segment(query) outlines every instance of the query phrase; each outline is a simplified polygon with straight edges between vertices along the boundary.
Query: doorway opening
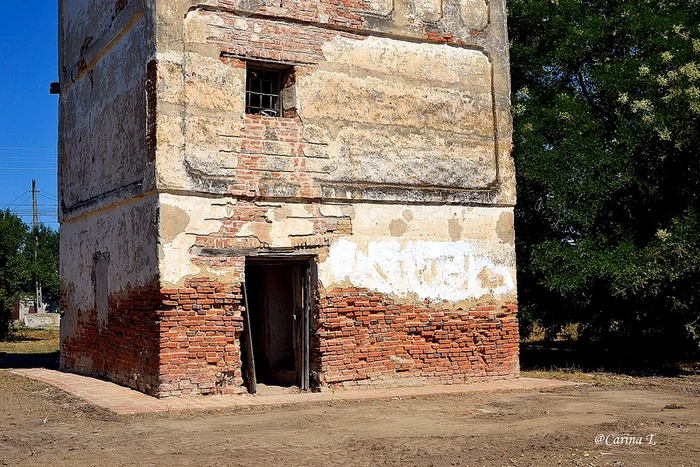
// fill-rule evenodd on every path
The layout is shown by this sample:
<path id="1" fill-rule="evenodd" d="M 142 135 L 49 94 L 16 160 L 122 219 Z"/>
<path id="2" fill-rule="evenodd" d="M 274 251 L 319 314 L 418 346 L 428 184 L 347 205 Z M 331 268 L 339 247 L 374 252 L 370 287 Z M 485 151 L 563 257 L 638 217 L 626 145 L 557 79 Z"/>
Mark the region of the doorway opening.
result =
<path id="1" fill-rule="evenodd" d="M 257 383 L 274 386 L 296 386 L 303 390 L 309 390 L 310 356 L 309 358 L 310 313 L 312 292 L 311 283 L 312 262 L 310 259 L 262 258 L 246 258 L 244 291 L 246 311 L 244 318 L 245 329 L 243 346 L 244 366 L 244 374 L 249 391 L 255 394 Z"/>

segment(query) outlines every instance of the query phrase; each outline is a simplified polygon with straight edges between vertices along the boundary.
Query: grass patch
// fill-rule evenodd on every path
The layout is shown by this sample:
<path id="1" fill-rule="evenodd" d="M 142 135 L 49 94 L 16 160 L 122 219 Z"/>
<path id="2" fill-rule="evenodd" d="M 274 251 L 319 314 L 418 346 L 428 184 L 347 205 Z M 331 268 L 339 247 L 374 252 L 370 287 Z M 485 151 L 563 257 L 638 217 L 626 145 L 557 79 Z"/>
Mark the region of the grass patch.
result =
<path id="1" fill-rule="evenodd" d="M 29 329 L 23 328 L 13 332 L 6 341 L 0 341 L 0 353 L 13 354 L 47 354 L 59 351 L 59 329 Z"/>
<path id="2" fill-rule="evenodd" d="M 598 380 L 600 376 L 598 374 L 585 372 L 580 369 L 573 367 L 575 368 L 554 368 L 550 370 L 541 370 L 521 371 L 521 376 L 531 378 L 551 379 L 572 381 L 593 382 Z"/>

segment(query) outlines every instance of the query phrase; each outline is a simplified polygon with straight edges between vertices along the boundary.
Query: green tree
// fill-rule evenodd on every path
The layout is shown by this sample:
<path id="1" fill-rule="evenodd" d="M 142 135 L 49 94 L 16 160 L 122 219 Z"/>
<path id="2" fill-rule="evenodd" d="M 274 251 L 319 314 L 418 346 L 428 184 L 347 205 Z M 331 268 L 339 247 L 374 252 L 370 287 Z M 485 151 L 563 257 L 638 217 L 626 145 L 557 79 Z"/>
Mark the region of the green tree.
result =
<path id="1" fill-rule="evenodd" d="M 7 332 L 13 305 L 15 300 L 22 291 L 30 277 L 26 262 L 25 252 L 28 229 L 27 225 L 18 217 L 7 211 L 0 211 L 0 338 L 5 337 Z"/>
<path id="2" fill-rule="evenodd" d="M 681 343 L 700 342 L 700 82 L 700 1 L 508 0 L 513 89 L 514 138 L 519 197 L 516 219 L 518 239 L 520 298 L 524 326 L 536 319 L 551 333 L 570 322 L 581 322 L 587 337 L 643 346 L 664 337 L 669 344 L 660 350 L 688 351 Z"/>
<path id="3" fill-rule="evenodd" d="M 42 224 L 32 229 L 17 216 L 8 211 L 0 211 L 0 338 L 5 337 L 8 330 L 13 306 L 16 299 L 23 295 L 32 295 L 35 291 L 35 281 L 38 276 L 44 297 L 48 300 L 59 300 L 59 276 L 58 272 L 59 256 L 59 233 Z"/>
<path id="4" fill-rule="evenodd" d="M 41 284 L 44 297 L 48 300 L 59 300 L 59 273 L 58 269 L 59 261 L 59 233 L 41 223 L 37 227 L 27 231 L 26 247 L 24 250 L 24 264 L 26 264 L 28 269 L 28 276 L 32 282 L 23 286 L 23 290 L 27 291 L 31 291 L 35 286 L 33 281 L 37 276 Z"/>

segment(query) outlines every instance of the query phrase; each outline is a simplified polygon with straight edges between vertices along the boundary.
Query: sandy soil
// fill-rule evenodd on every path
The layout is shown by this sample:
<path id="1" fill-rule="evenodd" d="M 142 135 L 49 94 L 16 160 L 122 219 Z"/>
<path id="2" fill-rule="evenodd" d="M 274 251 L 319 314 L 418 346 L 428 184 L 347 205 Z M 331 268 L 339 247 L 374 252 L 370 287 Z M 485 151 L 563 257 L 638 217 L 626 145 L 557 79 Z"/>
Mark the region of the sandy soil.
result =
<path id="1" fill-rule="evenodd" d="M 0 371 L 0 465 L 45 466 L 137 465 L 142 466 L 248 466 L 273 465 L 338 466 L 342 465 L 445 466 L 544 466 L 567 465 L 600 466 L 700 466 L 700 377 L 632 378 L 603 375 L 590 379 L 594 384 L 561 390 L 533 392 L 485 393 L 417 399 L 254 408 L 206 414 L 118 416 L 89 405 L 47 385 Z M 641 445 L 596 445 L 596 436 L 603 435 L 611 443 L 624 434 L 642 438 Z"/>
<path id="2" fill-rule="evenodd" d="M 229 410 L 214 413 L 117 416 L 47 385 L 11 374 L 1 368 L 44 366 L 55 367 L 57 361 L 58 335 L 56 331 L 25 331 L 0 344 L 0 465 L 45 466 L 323 466 L 548 466 L 565 465 L 598 466 L 700 466 L 700 377 L 695 366 L 684 372 L 695 376 L 669 377 L 635 377 L 562 371 L 527 372 L 526 376 L 575 379 L 588 384 L 573 388 L 543 391 L 488 393 L 368 402 L 342 402 Z M 602 444 L 596 444 L 596 437 L 602 437 Z"/>

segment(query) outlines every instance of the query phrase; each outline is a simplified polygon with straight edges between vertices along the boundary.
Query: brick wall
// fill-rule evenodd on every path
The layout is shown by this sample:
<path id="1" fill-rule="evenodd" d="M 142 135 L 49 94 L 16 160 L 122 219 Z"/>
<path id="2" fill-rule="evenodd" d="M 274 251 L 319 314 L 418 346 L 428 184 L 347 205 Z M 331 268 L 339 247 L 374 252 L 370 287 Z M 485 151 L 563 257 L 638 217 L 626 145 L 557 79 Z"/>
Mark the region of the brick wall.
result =
<path id="1" fill-rule="evenodd" d="M 319 302 L 319 312 L 313 348 L 313 368 L 322 384 L 329 385 L 340 384 L 345 386 L 362 385 L 424 384 L 429 382 L 460 383 L 476 378 L 510 378 L 518 375 L 518 342 L 517 303 L 489 304 L 462 309 L 454 309 L 434 304 L 399 304 L 381 294 L 358 288 L 344 288 L 328 291 Z"/>
<path id="2" fill-rule="evenodd" d="M 105 378 L 150 394 L 159 396 L 245 392 L 241 371 L 240 338 L 243 327 L 240 286 L 220 283 L 208 278 L 189 279 L 182 289 L 146 289 L 136 290 L 124 295 L 110 297 L 108 321 L 100 323 L 94 310 L 83 313 L 79 322 L 80 332 L 62 341 L 62 368 Z"/>
<path id="3" fill-rule="evenodd" d="M 356 29 L 362 26 L 364 20 L 354 11 L 361 10 L 370 10 L 368 3 L 362 0 L 301 0 L 293 2 L 284 2 L 284 9 L 273 6 L 262 5 L 256 12 L 257 14 L 275 17 L 281 17 L 294 19 L 298 21 L 313 23 L 324 23 L 332 26 Z M 220 0 L 219 5 L 222 9 L 235 10 L 239 5 L 239 0 Z"/>
<path id="4" fill-rule="evenodd" d="M 463 309 L 454 309 L 433 304 L 402 304 L 369 290 L 354 288 L 336 289 L 326 292 L 321 287 L 312 326 L 311 358 L 312 378 L 322 389 L 333 385 L 350 386 L 416 385 L 434 383 L 463 383 L 473 379 L 505 379 L 518 376 L 518 328 L 516 303 L 490 304 Z M 241 340 L 243 325 L 240 285 L 223 284 L 206 278 L 188 280 L 186 288 L 163 290 L 163 311 L 159 312 L 160 377 L 159 396 L 202 394 L 225 394 L 246 392 L 242 375 Z M 233 264 L 244 265 L 244 257 L 229 258 L 229 267 Z"/>
<path id="5" fill-rule="evenodd" d="M 312 377 L 323 387 L 330 386 L 424 384 L 432 382 L 458 383 L 477 378 L 510 378 L 518 375 L 518 342 L 517 303 L 472 303 L 461 308 L 454 304 L 399 302 L 379 293 L 351 287 L 326 291 L 320 285 L 312 325 Z M 225 249 L 248 248 L 264 249 L 270 246 L 265 240 L 264 230 L 279 219 L 269 217 L 270 203 L 240 200 L 227 218 L 222 219 L 222 228 L 216 233 L 196 237 L 191 260 L 205 270 L 233 272 L 236 278 L 226 286 L 204 280 L 188 282 L 190 288 L 162 291 L 169 297 L 164 304 L 172 308 L 166 312 L 161 324 L 164 358 L 162 395 L 221 392 L 223 374 L 229 379 L 223 385 L 230 392 L 243 391 L 240 367 L 240 334 L 242 330 L 240 282 L 245 280 L 245 257 L 198 257 L 196 247 Z M 307 220 L 313 223 L 313 234 L 292 237 L 294 248 L 326 248 L 335 235 L 352 235 L 351 219 L 336 212 L 325 216 L 324 204 L 315 202 L 303 205 Z M 197 336 L 218 336 L 220 343 L 193 340 Z M 243 235 L 244 228 L 259 235 Z"/>
<path id="6" fill-rule="evenodd" d="M 228 194 L 243 197 L 268 196 L 291 199 L 317 199 L 323 197 L 317 178 L 324 173 L 323 159 L 328 159 L 326 143 L 314 140 L 305 130 L 302 121 L 294 111 L 281 118 L 246 114 L 241 134 L 236 136 L 240 141 L 240 149 L 236 150 L 238 161 L 235 171 L 235 181 L 228 186 Z M 346 31 L 317 27 L 307 24 L 277 21 L 272 19 L 241 17 L 231 13 L 216 13 L 224 23 L 207 41 L 219 48 L 222 62 L 237 68 L 245 68 L 246 60 L 265 60 L 296 64 L 287 71 L 292 80 L 314 70 L 324 59 L 323 46 L 337 37 L 346 37 L 358 41 L 365 40 L 367 36 Z M 453 42 L 453 36 L 431 32 L 427 40 L 435 42 Z M 296 5 L 290 5 L 287 17 L 298 19 Z M 222 136 L 222 147 L 230 144 L 229 138 Z M 318 6 L 319 2 L 308 2 L 309 6 Z M 340 3 L 333 6 L 342 9 L 346 7 Z M 313 159 L 318 163 L 308 162 Z"/>
<path id="7" fill-rule="evenodd" d="M 221 219 L 222 227 L 218 232 L 208 235 L 200 235 L 195 238 L 194 248 L 266 248 L 272 246 L 266 232 L 274 222 L 280 220 L 269 217 L 268 212 L 273 203 L 240 200 L 229 217 Z M 335 212 L 328 214 L 323 214 L 324 205 L 319 202 L 304 204 L 305 215 L 303 219 L 313 223 L 313 232 L 306 234 L 297 234 L 289 231 L 291 247 L 299 248 L 327 247 L 334 237 L 352 234 L 351 218 Z M 235 264 L 240 268 L 245 269 L 240 264 L 245 258 L 209 258 L 196 256 L 192 259 L 195 264 L 206 267 L 219 268 L 228 268 Z M 250 233 L 246 234 L 241 233 L 245 226 Z"/>
<path id="8" fill-rule="evenodd" d="M 516 303 L 490 304 L 463 309 L 453 309 L 433 304 L 402 304 L 372 291 L 350 287 L 328 291 L 320 290 L 311 331 L 312 379 L 322 386 L 409 385 L 433 383 L 460 383 L 477 378 L 510 378 L 518 375 L 518 331 Z M 208 278 L 189 279 L 183 288 L 132 291 L 126 298 L 111 297 L 108 322 L 104 325 L 97 322 L 95 311 L 85 313 L 79 334 L 63 341 L 62 367 L 109 379 L 159 397 L 201 394 L 229 394 L 246 392 L 242 375 L 241 340 L 243 325 L 240 282 L 224 283 Z M 227 258 L 227 268 L 238 268 L 243 281 L 244 257 Z M 83 365 L 86 358 L 92 362 L 89 368 Z"/>
<path id="9" fill-rule="evenodd" d="M 360 12 L 368 12 L 373 10 L 371 2 L 360 0 L 302 0 L 293 2 L 284 2 L 283 8 L 265 5 L 260 6 L 256 11 L 256 15 L 274 18 L 289 19 L 296 22 L 325 25 L 337 30 L 359 30 L 367 28 L 364 17 L 359 15 Z M 453 34 L 442 30 L 442 26 L 433 22 L 419 20 L 414 16 L 409 23 L 415 30 L 421 33 L 426 41 L 454 43 L 462 45 L 464 41 L 456 40 Z M 220 0 L 219 5 L 222 10 L 231 12 L 236 11 L 239 4 L 239 0 Z M 471 30 L 472 37 L 484 34 L 485 31 Z M 377 23 L 377 18 L 372 22 Z"/>
<path id="10" fill-rule="evenodd" d="M 68 370 L 105 378 L 150 394 L 156 394 L 159 383 L 158 374 L 159 357 L 157 313 L 163 299 L 156 287 L 147 287 L 110 297 L 108 318 L 106 322 L 98 322 L 96 313 L 94 309 L 80 313 L 77 324 L 79 331 L 72 336 L 64 339 L 61 345 L 61 367 Z"/>
<path id="11" fill-rule="evenodd" d="M 291 199 L 317 199 L 321 197 L 321 188 L 316 180 L 320 172 L 309 163 L 310 159 L 327 159 L 325 144 L 320 144 L 310 139 L 305 133 L 302 121 L 295 112 L 285 113 L 285 117 L 280 118 L 246 114 L 240 137 L 240 151 L 238 155 L 238 165 L 235 171 L 235 182 L 227 188 L 230 195 L 244 197 L 269 196 Z M 238 68 L 246 68 L 245 60 L 270 60 L 297 64 L 288 70 L 288 77 L 293 81 L 304 74 L 312 71 L 315 66 L 324 59 L 322 48 L 324 44 L 338 35 L 361 40 L 364 36 L 305 25 L 268 20 L 263 18 L 242 18 L 233 14 L 219 13 L 225 26 L 219 29 L 217 35 L 209 38 L 208 42 L 217 46 L 221 52 L 221 60 L 228 65 Z"/>
<path id="12" fill-rule="evenodd" d="M 268 194 L 259 192 L 260 179 L 269 180 L 269 185 L 289 198 L 320 198 L 320 187 L 314 181 L 314 171 L 307 167 L 306 158 L 313 149 L 309 148 L 310 144 L 304 138 L 303 125 L 298 117 L 280 118 L 257 115 L 246 115 L 241 137 L 241 150 L 239 163 L 236 169 L 236 183 L 229 186 L 228 193 L 233 196 L 250 197 Z M 230 63 L 239 60 L 231 59 L 223 59 Z"/>
<path id="13" fill-rule="evenodd" d="M 244 392 L 241 365 L 240 339 L 243 327 L 240 285 L 224 284 L 210 278 L 198 278 L 187 281 L 183 289 L 161 289 L 164 298 L 163 308 L 159 315 L 160 377 L 159 396 L 202 394 L 227 394 Z"/>

